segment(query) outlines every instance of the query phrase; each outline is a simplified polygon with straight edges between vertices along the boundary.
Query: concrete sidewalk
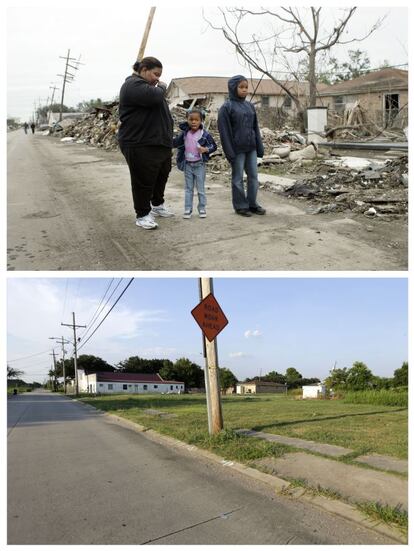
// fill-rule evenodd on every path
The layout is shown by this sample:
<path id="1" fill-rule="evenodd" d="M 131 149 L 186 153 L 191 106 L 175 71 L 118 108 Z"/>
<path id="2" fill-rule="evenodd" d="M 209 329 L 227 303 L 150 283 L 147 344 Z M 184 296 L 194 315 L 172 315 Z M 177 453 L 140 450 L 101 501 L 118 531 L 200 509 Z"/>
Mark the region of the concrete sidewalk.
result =
<path id="1" fill-rule="evenodd" d="M 354 459 L 355 463 L 363 463 L 365 467 L 354 464 L 350 465 L 339 461 L 302 452 L 288 454 L 280 458 L 269 457 L 256 461 L 253 465 L 269 473 L 288 480 L 300 480 L 310 487 L 334 492 L 351 502 L 374 502 L 385 506 L 398 507 L 408 510 L 408 480 L 391 473 L 396 472 L 404 474 L 408 472 L 408 462 L 377 454 L 360 456 Z M 336 458 L 345 456 L 353 452 L 353 450 L 332 445 L 245 429 L 239 429 L 237 433 L 247 436 L 283 444 Z M 382 472 L 376 469 L 386 470 L 391 472 Z"/>

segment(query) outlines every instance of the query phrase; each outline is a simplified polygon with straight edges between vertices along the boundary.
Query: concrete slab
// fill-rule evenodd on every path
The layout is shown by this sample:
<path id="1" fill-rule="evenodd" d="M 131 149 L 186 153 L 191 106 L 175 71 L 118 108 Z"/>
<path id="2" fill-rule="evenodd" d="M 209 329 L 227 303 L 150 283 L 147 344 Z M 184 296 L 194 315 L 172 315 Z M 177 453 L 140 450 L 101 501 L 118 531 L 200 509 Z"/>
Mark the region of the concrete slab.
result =
<path id="1" fill-rule="evenodd" d="M 403 474 L 408 473 L 408 460 L 402 460 L 387 456 L 376 454 L 370 454 L 368 455 L 362 455 L 357 457 L 355 461 L 363 463 L 387 471 L 393 471 L 403 473 Z"/>
<path id="2" fill-rule="evenodd" d="M 271 188 L 276 191 L 280 192 L 284 191 L 294 184 L 297 178 L 290 178 L 274 175 L 258 172 L 258 178 L 259 184 L 264 184 L 266 183 L 271 184 Z"/>
<path id="3" fill-rule="evenodd" d="M 339 446 L 319 443 L 313 441 L 267 433 L 245 429 L 235 431 L 241 434 L 262 439 L 269 441 L 276 442 L 302 449 L 307 449 L 311 451 L 334 457 L 340 457 L 352 453 L 353 450 Z"/>
<path id="4" fill-rule="evenodd" d="M 311 487 L 333 490 L 353 502 L 376 502 L 394 507 L 401 506 L 407 510 L 408 506 L 408 482 L 394 475 L 366 469 L 325 458 L 310 455 L 302 452 L 288 454 L 282 458 L 266 458 L 256 461 L 253 465 L 262 467 L 267 471 L 278 476 L 304 480 Z"/>

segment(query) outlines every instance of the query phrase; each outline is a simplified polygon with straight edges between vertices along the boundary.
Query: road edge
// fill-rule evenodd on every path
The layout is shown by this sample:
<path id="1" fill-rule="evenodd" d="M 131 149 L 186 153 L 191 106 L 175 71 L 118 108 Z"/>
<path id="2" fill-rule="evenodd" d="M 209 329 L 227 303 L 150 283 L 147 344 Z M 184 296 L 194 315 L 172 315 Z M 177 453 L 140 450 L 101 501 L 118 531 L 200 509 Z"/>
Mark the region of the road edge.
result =
<path id="1" fill-rule="evenodd" d="M 355 523 L 359 524 L 384 536 L 388 537 L 401 544 L 408 544 L 408 540 L 396 529 L 379 520 L 375 521 L 370 519 L 355 507 L 338 499 L 332 499 L 319 495 L 311 495 L 303 488 L 295 488 L 287 481 L 274 475 L 267 474 L 232 460 L 225 460 L 220 456 L 169 436 L 157 432 L 133 421 L 124 418 L 118 415 L 100 410 L 75 398 L 72 398 L 90 411 L 101 413 L 112 424 L 119 425 L 138 433 L 155 442 L 195 454 L 239 473 L 273 488 L 276 494 L 295 499 L 305 501 L 325 511 Z"/>

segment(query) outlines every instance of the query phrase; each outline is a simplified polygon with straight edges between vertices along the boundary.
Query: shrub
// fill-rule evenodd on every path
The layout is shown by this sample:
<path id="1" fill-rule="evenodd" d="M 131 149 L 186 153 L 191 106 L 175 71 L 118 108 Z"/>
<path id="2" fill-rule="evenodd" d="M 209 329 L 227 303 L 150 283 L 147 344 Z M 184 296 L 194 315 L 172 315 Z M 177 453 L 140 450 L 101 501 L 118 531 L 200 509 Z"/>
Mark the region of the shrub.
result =
<path id="1" fill-rule="evenodd" d="M 347 391 L 344 396 L 344 403 L 367 404 L 393 406 L 408 407 L 408 391 L 397 391 L 381 389 L 381 390 L 350 391 Z"/>

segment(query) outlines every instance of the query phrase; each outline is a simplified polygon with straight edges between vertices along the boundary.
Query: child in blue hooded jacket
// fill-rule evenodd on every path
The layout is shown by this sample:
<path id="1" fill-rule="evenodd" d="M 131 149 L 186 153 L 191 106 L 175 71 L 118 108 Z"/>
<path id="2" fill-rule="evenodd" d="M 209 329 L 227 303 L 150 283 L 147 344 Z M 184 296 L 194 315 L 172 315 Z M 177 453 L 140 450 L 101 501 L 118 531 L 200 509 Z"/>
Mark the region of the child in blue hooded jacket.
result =
<path id="1" fill-rule="evenodd" d="M 200 218 L 206 218 L 206 212 L 205 177 L 206 175 L 205 163 L 209 160 L 209 155 L 217 149 L 217 145 L 212 137 L 203 127 L 203 113 L 200 109 L 194 108 L 187 112 L 187 121 L 179 125 L 181 132 L 178 136 L 173 139 L 173 147 L 178 147 L 177 156 L 177 167 L 184 172 L 185 178 L 185 205 L 183 218 L 187 219 L 191 218 L 193 206 L 194 187 L 196 187 L 198 195 L 198 210 Z"/>
<path id="2" fill-rule="evenodd" d="M 218 114 L 218 128 L 224 153 L 232 168 L 232 199 L 234 210 L 242 216 L 249 216 L 253 213 L 263 215 L 267 211 L 257 203 L 258 182 L 257 167 L 257 157 L 263 157 L 264 150 L 257 119 L 257 115 L 253 104 L 245 99 L 248 93 L 248 83 L 247 78 L 241 75 L 236 75 L 228 81 L 229 98 L 221 107 Z M 243 179 L 244 170 L 247 175 L 247 194 L 244 187 Z"/>

